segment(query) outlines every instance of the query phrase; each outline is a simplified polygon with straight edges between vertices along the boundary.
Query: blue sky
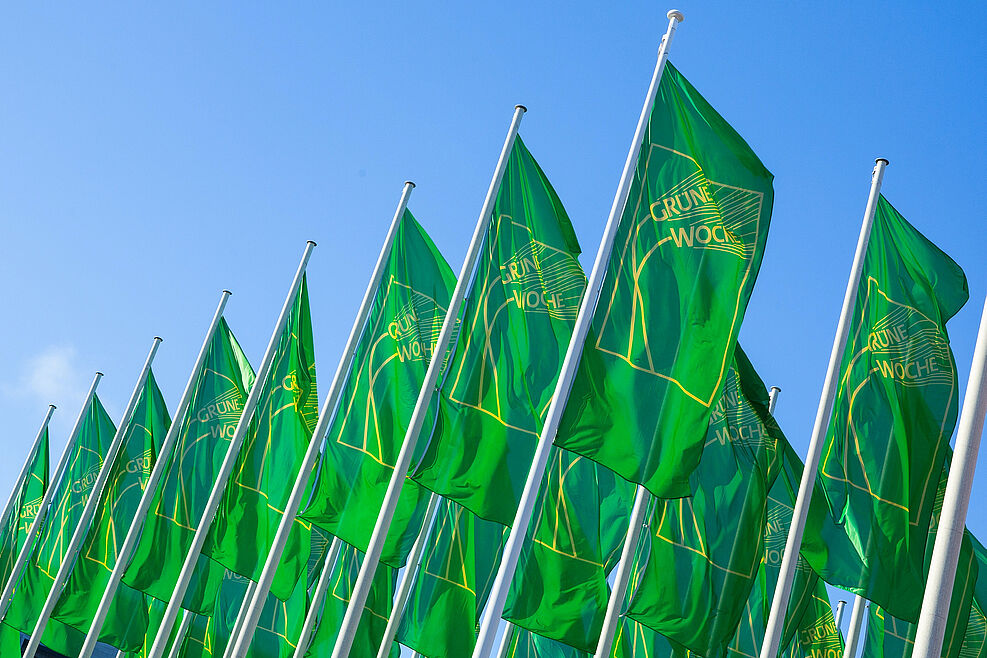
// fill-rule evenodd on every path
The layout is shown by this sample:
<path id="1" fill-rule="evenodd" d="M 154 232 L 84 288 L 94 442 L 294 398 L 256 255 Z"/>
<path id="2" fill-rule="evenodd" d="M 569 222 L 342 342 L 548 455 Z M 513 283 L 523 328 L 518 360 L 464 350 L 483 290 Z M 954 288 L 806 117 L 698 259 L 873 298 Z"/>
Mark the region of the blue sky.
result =
<path id="1" fill-rule="evenodd" d="M 1 491 L 9 490 L 49 401 L 60 405 L 52 425 L 53 452 L 59 454 L 93 371 L 105 372 L 99 395 L 118 418 L 154 334 L 165 337 L 154 368 L 170 406 L 175 406 L 221 288 L 234 291 L 226 316 L 253 363 L 258 363 L 305 240 L 317 240 L 309 277 L 321 393 L 326 389 L 404 179 L 418 183 L 409 205 L 457 271 L 515 103 L 528 105 L 521 133 L 565 203 L 590 264 L 648 83 L 668 7 L 650 2 L 502 2 L 492 3 L 222 3 L 6 5 L 0 11 L 0 292 L 6 319 L 0 326 Z M 972 299 L 949 325 L 963 393 L 987 282 L 985 211 L 985 4 L 976 2 L 749 3 L 680 2 L 686 17 L 673 44 L 671 60 L 747 140 L 775 176 L 775 204 L 767 250 L 740 339 L 766 383 L 783 388 L 776 415 L 798 452 L 805 453 L 875 157 L 890 159 L 883 192 L 900 211 L 966 269 Z M 968 525 L 983 540 L 987 535 L 987 469 L 980 470 Z"/>

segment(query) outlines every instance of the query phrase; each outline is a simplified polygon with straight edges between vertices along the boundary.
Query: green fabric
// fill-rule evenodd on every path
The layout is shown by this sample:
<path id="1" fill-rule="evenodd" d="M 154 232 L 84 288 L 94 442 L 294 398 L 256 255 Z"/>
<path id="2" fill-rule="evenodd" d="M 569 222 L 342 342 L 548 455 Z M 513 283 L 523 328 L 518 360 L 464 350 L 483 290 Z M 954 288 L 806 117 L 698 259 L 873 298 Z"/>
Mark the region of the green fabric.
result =
<path id="1" fill-rule="evenodd" d="M 610 592 L 606 577 L 618 560 L 628 526 L 628 512 L 632 506 L 635 486 L 587 458 L 555 448 L 539 494 L 533 528 L 523 545 L 518 565 L 508 596 L 503 617 L 516 624 L 535 633 L 590 652 L 594 652 L 599 638 Z"/>
<path id="2" fill-rule="evenodd" d="M 331 575 L 331 585 L 321 606 L 321 613 L 305 657 L 318 658 L 331 655 L 364 555 L 356 549 L 344 543 Z M 386 565 L 380 565 L 375 573 L 348 658 L 376 658 L 390 612 L 397 572 Z M 394 643 L 388 653 L 390 658 L 399 658 L 399 647 Z"/>
<path id="3" fill-rule="evenodd" d="M 939 476 L 957 416 L 958 394 L 956 370 L 945 325 L 968 299 L 967 281 L 960 267 L 910 225 L 882 196 L 878 202 L 841 367 L 832 418 L 823 447 L 817 487 L 829 514 L 811 514 L 801 552 L 825 581 L 866 597 L 900 619 L 917 621 L 924 585 L 923 567 L 928 530 Z"/>
<path id="4" fill-rule="evenodd" d="M 46 426 L 37 450 L 30 456 L 25 478 L 19 489 L 12 497 L 9 517 L 0 533 L 0 586 L 5 586 L 13 570 L 14 565 L 27 537 L 28 532 L 38 512 L 49 482 L 49 432 Z"/>
<path id="5" fill-rule="evenodd" d="M 366 549 L 413 412 L 456 279 L 443 257 L 410 212 L 404 212 L 365 326 L 355 351 L 352 366 L 326 440 L 312 497 L 301 516 L 355 547 Z M 420 528 L 428 492 L 412 481 L 405 481 L 381 560 L 396 568 L 402 566 Z M 429 427 L 433 421 L 426 419 L 424 426 Z"/>
<path id="6" fill-rule="evenodd" d="M 165 472 L 155 491 L 140 539 L 123 579 L 124 584 L 164 601 L 170 599 L 210 492 L 235 430 L 248 392 L 255 375 L 225 320 L 221 319 L 210 342 L 202 369 L 197 375 L 194 392 L 174 450 L 169 456 Z M 211 611 L 225 568 L 201 553 L 197 563 L 196 575 L 183 602 L 183 607 L 194 612 Z"/>
<path id="7" fill-rule="evenodd" d="M 147 658 L 154 641 L 165 611 L 167 604 L 151 597 L 147 597 L 147 606 L 144 612 L 148 621 L 147 630 L 139 648 L 123 654 L 128 658 Z M 176 623 L 172 629 L 167 647 L 169 652 L 175 641 L 180 623 Z M 184 658 L 190 658 L 187 654 Z M 167 650 L 165 656 L 169 655 Z"/>
<path id="8" fill-rule="evenodd" d="M 658 500 L 649 524 L 651 548 L 642 583 L 626 614 L 705 658 L 719 658 L 725 655 L 743 614 L 754 584 L 764 551 L 764 529 L 768 519 L 768 494 L 782 466 L 778 447 L 786 440 L 768 410 L 768 392 L 739 345 L 718 403 L 713 407 L 701 462 L 690 478 L 691 498 Z"/>
<path id="9" fill-rule="evenodd" d="M 204 553 L 233 571 L 257 582 L 263 569 L 317 421 L 318 403 L 311 320 L 307 284 L 304 277 L 277 345 L 270 373 L 263 386 L 253 419 L 203 549 Z M 309 525 L 295 519 L 270 591 L 282 600 L 289 598 L 298 580 L 304 575 L 311 541 Z"/>
<path id="10" fill-rule="evenodd" d="M 825 584 L 820 578 L 814 577 L 814 589 L 799 620 L 796 636 L 788 643 L 788 649 L 782 653 L 783 658 L 840 658 L 844 651 L 844 642 L 839 629 L 837 628 Z"/>
<path id="11" fill-rule="evenodd" d="M 116 431 L 115 426 L 98 398 L 95 394 L 86 411 L 77 436 L 70 447 L 67 465 L 47 511 L 43 526 L 23 575 L 14 593 L 3 623 L 28 634 L 32 632 L 37 621 L 37 617 L 49 594 L 71 538 L 81 520 L 81 516 Z M 49 620 L 42 638 L 43 645 L 64 654 L 77 654 L 85 635 L 56 620 Z"/>
<path id="12" fill-rule="evenodd" d="M 524 629 L 512 626 L 510 630 L 512 634 L 507 650 L 505 658 L 590 658 L 592 654 L 569 646 L 560 642 L 530 632 Z"/>
<path id="13" fill-rule="evenodd" d="M 112 467 L 90 527 L 65 587 L 53 612 L 52 617 L 84 633 L 88 632 L 117 559 L 117 551 L 127 535 L 159 448 L 171 423 L 164 399 L 155 380 L 151 370 L 140 392 L 133 416 L 127 427 L 120 450 Z M 117 589 L 99 639 L 125 651 L 138 651 L 143 644 L 148 625 L 147 611 L 149 602 L 143 593 L 122 584 Z"/>
<path id="14" fill-rule="evenodd" d="M 479 618 L 499 566 L 505 529 L 502 525 L 482 519 L 453 501 L 440 499 L 437 509 L 434 528 L 417 573 L 415 583 L 396 636 L 399 642 L 430 658 L 454 658 L 470 655 L 474 648 Z"/>
<path id="15" fill-rule="evenodd" d="M 772 177 L 744 141 L 670 63 L 664 71 L 625 207 L 618 227 L 595 314 L 555 442 L 559 446 L 587 456 L 661 497 L 682 497 L 691 494 L 689 476 L 699 464 L 709 419 L 726 379 L 740 327 L 761 262 L 773 199 Z"/>
<path id="16" fill-rule="evenodd" d="M 566 212 L 543 172 L 519 137 L 515 141 L 492 212 L 471 290 L 463 308 L 461 332 L 437 398 L 436 422 L 426 449 L 413 478 L 424 486 L 460 504 L 482 518 L 510 526 L 513 520 L 568 345 L 586 280 L 578 261 L 580 248 Z"/>

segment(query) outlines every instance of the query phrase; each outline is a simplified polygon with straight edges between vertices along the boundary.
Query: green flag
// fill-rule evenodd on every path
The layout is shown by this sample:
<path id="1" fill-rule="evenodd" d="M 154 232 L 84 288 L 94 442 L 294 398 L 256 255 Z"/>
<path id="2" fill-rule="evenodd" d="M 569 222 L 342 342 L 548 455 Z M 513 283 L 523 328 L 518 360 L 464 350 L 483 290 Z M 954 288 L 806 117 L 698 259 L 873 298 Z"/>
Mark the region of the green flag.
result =
<path id="1" fill-rule="evenodd" d="M 610 593 L 606 577 L 618 561 L 628 526 L 628 512 L 632 504 L 635 487 L 612 472 L 585 458 L 561 449 L 555 449 L 536 503 L 537 515 L 524 545 L 508 596 L 503 617 L 517 625 L 541 635 L 590 652 L 594 652 L 598 642 Z"/>
<path id="2" fill-rule="evenodd" d="M 814 580 L 815 586 L 798 622 L 797 633 L 789 643 L 788 648 L 783 654 L 783 658 L 839 658 L 844 652 L 844 642 L 839 629 L 836 625 L 825 584 L 816 576 Z"/>
<path id="3" fill-rule="evenodd" d="M 718 403 L 713 407 L 701 462 L 690 478 L 691 498 L 661 499 L 656 503 L 649 528 L 651 549 L 642 580 L 627 614 L 675 642 L 706 658 L 724 657 L 747 604 L 763 554 L 764 529 L 768 519 L 768 494 L 780 470 L 779 444 L 786 440 L 768 410 L 768 392 L 739 345 Z"/>
<path id="4" fill-rule="evenodd" d="M 515 626 L 506 631 L 512 634 L 508 646 L 505 658 L 590 658 L 592 654 L 569 646 L 560 642 L 547 638 Z"/>
<path id="5" fill-rule="evenodd" d="M 192 399 L 182 423 L 180 434 L 163 476 L 157 487 L 137 546 L 123 579 L 123 583 L 164 601 L 170 599 L 215 479 L 234 433 L 247 395 L 255 375 L 225 320 L 221 319 L 209 344 L 202 370 L 198 374 Z M 183 608 L 196 612 L 211 611 L 225 568 L 200 553 L 195 577 L 183 602 Z"/>
<path id="6" fill-rule="evenodd" d="M 437 398 L 436 420 L 428 446 L 413 477 L 424 486 L 460 504 L 482 518 L 510 526 L 514 517 L 571 334 L 586 280 L 578 261 L 580 248 L 566 212 L 542 170 L 519 137 L 515 140 L 492 212 L 475 278 L 461 316 L 461 332 Z"/>
<path id="7" fill-rule="evenodd" d="M 321 614 L 305 656 L 311 658 L 331 655 L 364 555 L 354 548 L 344 544 L 331 574 L 331 585 L 322 604 Z M 388 620 L 397 572 L 382 563 L 377 569 L 356 633 L 348 658 L 376 658 Z M 389 651 L 390 658 L 399 658 L 399 649 L 395 643 Z"/>
<path id="8" fill-rule="evenodd" d="M 152 597 L 147 597 L 147 607 L 145 613 L 148 620 L 148 624 L 146 632 L 140 647 L 124 654 L 125 658 L 147 658 L 156 636 L 168 604 Z M 180 624 L 175 624 L 171 632 L 165 655 L 168 655 L 176 639 Z M 192 658 L 187 654 L 182 654 L 183 658 Z"/>
<path id="9" fill-rule="evenodd" d="M 726 379 L 742 320 L 761 262 L 773 199 L 772 177 L 749 147 L 672 65 L 666 64 L 623 215 L 620 220 L 597 307 L 555 443 L 595 460 L 660 497 L 682 497 L 691 494 L 689 475 L 698 465 L 705 441 L 705 430 Z"/>
<path id="10" fill-rule="evenodd" d="M 49 433 L 46 425 L 36 451 L 30 456 L 25 478 L 19 489 L 14 494 L 11 500 L 11 511 L 4 527 L 0 529 L 0 583 L 5 585 L 13 570 L 14 565 L 27 537 L 28 532 L 38 512 L 49 482 Z"/>
<path id="11" fill-rule="evenodd" d="M 115 426 L 98 398 L 95 394 L 85 415 L 74 443 L 68 447 L 70 457 L 46 514 L 44 525 L 35 543 L 31 557 L 12 598 L 3 623 L 28 634 L 34 630 L 37 618 L 50 592 L 72 536 L 81 520 L 82 513 L 103 463 L 103 459 L 116 432 Z M 85 634 L 55 620 L 49 620 L 41 640 L 47 647 L 65 654 L 77 654 Z"/>
<path id="12" fill-rule="evenodd" d="M 828 514 L 811 514 L 801 552 L 825 581 L 866 597 L 902 620 L 917 621 L 925 582 L 923 568 L 928 530 L 940 472 L 957 416 L 958 390 L 956 371 L 945 324 L 968 300 L 967 280 L 959 266 L 910 225 L 882 196 L 878 201 L 871 237 L 864 261 L 831 420 L 822 452 L 817 489 L 824 496 Z"/>
<path id="13" fill-rule="evenodd" d="M 414 586 L 397 633 L 398 642 L 430 658 L 454 658 L 470 655 L 474 648 L 479 618 L 500 562 L 504 529 L 502 525 L 479 518 L 457 503 L 441 498 L 437 509 L 434 529 L 417 574 Z"/>
<path id="14" fill-rule="evenodd" d="M 352 367 L 340 397 L 340 404 L 328 432 L 312 496 L 301 516 L 357 548 L 367 547 L 437 339 L 456 279 L 443 257 L 410 212 L 406 211 L 400 222 L 368 319 L 354 354 Z M 394 567 L 402 566 L 420 528 L 428 493 L 413 481 L 405 481 L 381 560 Z"/>
<path id="15" fill-rule="evenodd" d="M 126 429 L 122 444 L 103 490 L 91 525 L 51 617 L 84 633 L 88 632 L 117 559 L 117 552 L 128 532 L 161 443 L 170 425 L 170 417 L 152 371 L 149 370 L 132 417 Z M 100 634 L 100 639 L 124 651 L 138 651 L 143 644 L 148 625 L 148 601 L 143 593 L 121 584 L 117 590 Z"/>
<path id="16" fill-rule="evenodd" d="M 259 579 L 313 432 L 318 414 L 314 351 L 307 285 L 304 277 L 280 337 L 269 376 L 263 384 L 259 401 L 250 427 L 204 547 L 203 552 L 228 568 L 255 581 Z M 290 597 L 297 581 L 304 575 L 310 546 L 310 526 L 296 519 L 271 588 L 273 594 L 282 600 Z"/>

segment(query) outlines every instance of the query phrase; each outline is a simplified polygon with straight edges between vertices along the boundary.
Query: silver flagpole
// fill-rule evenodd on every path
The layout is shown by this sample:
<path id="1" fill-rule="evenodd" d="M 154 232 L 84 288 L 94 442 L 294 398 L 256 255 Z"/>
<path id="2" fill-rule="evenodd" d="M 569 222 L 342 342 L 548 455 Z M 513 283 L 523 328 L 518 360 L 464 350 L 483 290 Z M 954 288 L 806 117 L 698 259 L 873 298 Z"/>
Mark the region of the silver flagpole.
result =
<path id="1" fill-rule="evenodd" d="M 388 658 L 391 646 L 394 640 L 410 595 L 419 568 L 421 564 L 425 546 L 429 540 L 434 527 L 439 496 L 433 492 L 429 500 L 422 529 L 412 549 L 407 561 L 406 566 L 393 600 L 392 610 L 378 651 L 377 658 Z"/>
<path id="2" fill-rule="evenodd" d="M 595 658 L 609 658 L 619 621 L 621 611 L 633 571 L 634 559 L 641 532 L 644 526 L 647 512 L 652 496 L 646 488 L 638 485 L 629 524 L 615 578 L 609 599 L 600 638 L 598 642 Z"/>
<path id="3" fill-rule="evenodd" d="M 315 590 L 312 595 L 310 606 L 305 618 L 300 636 L 297 643 L 293 658 L 303 658 L 308 650 L 316 619 L 319 615 L 321 605 L 331 583 L 331 574 L 341 550 L 341 540 L 334 537 L 331 543 Z"/>
<path id="4" fill-rule="evenodd" d="M 858 652 L 865 611 L 869 604 L 862 596 L 856 595 L 851 613 L 850 624 L 847 635 L 844 649 L 843 658 L 854 658 Z"/>
<path id="5" fill-rule="evenodd" d="M 147 658 L 162 658 L 171 632 L 192 577 L 200 554 L 214 517 L 225 491 L 227 482 L 231 474 L 250 425 L 250 421 L 270 372 L 279 340 L 303 278 L 307 264 L 316 243 L 308 241 L 286 297 L 252 387 L 245 402 L 233 436 L 202 514 L 174 590 Z"/>
<path id="6" fill-rule="evenodd" d="M 846 601 L 840 600 L 837 604 L 837 606 L 834 617 L 836 626 L 838 631 L 840 630 L 843 615 L 846 604 Z"/>
<path id="7" fill-rule="evenodd" d="M 497 658 L 505 658 L 509 649 L 514 630 L 514 624 L 505 620 L 503 628 L 504 628 L 503 634 L 501 637 L 501 641 L 494 655 Z"/>
<path id="8" fill-rule="evenodd" d="M 483 658 L 492 652 L 498 625 L 535 504 L 537 491 L 548 463 L 550 452 L 580 358 L 582 348 L 598 302 L 608 260 L 634 175 L 636 164 L 672 39 L 677 26 L 683 19 L 683 14 L 675 9 L 668 12 L 669 24 L 658 52 L 658 58 L 653 75 L 622 173 L 600 245 L 574 327 L 554 393 L 536 449 L 519 505 L 504 552 L 482 619 L 473 658 Z"/>
<path id="9" fill-rule="evenodd" d="M 958 428 L 952 465 L 948 479 L 930 564 L 930 569 L 917 628 L 913 656 L 917 658 L 938 657 L 941 652 L 950 602 L 970 498 L 971 490 L 987 408 L 987 300 L 985 302 Z"/>
<path id="10" fill-rule="evenodd" d="M 24 463 L 9 497 L 0 519 L 0 529 L 5 528 L 8 520 L 13 510 L 14 501 L 27 478 L 28 469 L 35 458 L 40 447 L 42 439 L 48 426 L 51 416 L 56 408 L 54 404 L 50 404 L 32 447 Z"/>
<path id="11" fill-rule="evenodd" d="M 219 303 L 210 324 L 175 414 L 173 421 L 157 455 L 154 467 L 149 475 L 135 515 L 124 541 L 118 552 L 115 564 L 80 652 L 79 658 L 90 658 L 94 650 L 114 596 L 134 550 L 152 501 L 158 483 L 163 476 L 171 454 L 180 432 L 184 417 L 194 393 L 194 385 L 205 361 L 209 346 L 231 293 L 223 289 Z"/>
<path id="12" fill-rule="evenodd" d="M 384 544 L 428 409 L 464 298 L 482 248 L 483 238 L 491 219 L 493 207 L 525 108 L 517 105 L 487 193 L 441 329 L 402 445 L 383 502 L 381 512 L 378 517 L 332 653 L 332 658 L 346 658 L 349 653 L 383 548 Z"/>
<path id="13" fill-rule="evenodd" d="M 169 653 L 168 658 L 179 658 L 179 654 L 180 652 L 194 615 L 191 612 L 183 610 L 183 615 L 173 644 Z"/>
<path id="14" fill-rule="evenodd" d="M 248 610 L 257 586 L 256 582 L 250 581 L 241 604 L 235 623 L 230 635 L 231 638 L 236 638 L 241 630 L 248 614 Z M 224 658 L 228 657 L 231 651 L 232 645 L 229 645 L 224 652 Z"/>
<path id="15" fill-rule="evenodd" d="M 82 512 L 79 521 L 65 550 L 63 559 L 54 577 L 52 585 L 23 654 L 24 658 L 34 658 L 48 621 L 60 597 L 64 585 L 74 566 L 76 554 L 88 533 L 91 520 L 101 499 L 103 489 L 115 465 L 116 458 L 127 435 L 129 426 L 158 348 L 162 340 L 159 336 L 155 336 L 120 423 L 103 459 L 101 467 Z"/>
<path id="16" fill-rule="evenodd" d="M 321 447 L 351 369 L 356 349 L 371 309 L 399 227 L 415 183 L 406 180 L 393 217 L 335 373 L 326 399 L 288 500 L 253 597 L 247 610 L 245 621 L 239 633 L 232 636 L 231 645 L 233 649 L 226 654 L 235 658 L 244 656 L 249 646 L 284 550 L 308 484 L 309 477 L 319 456 Z"/>
<path id="17" fill-rule="evenodd" d="M 889 160 L 878 158 L 872 174 L 870 193 L 864 215 L 840 317 L 811 437 L 792 519 L 761 651 L 760 658 L 775 658 L 778 652 L 805 524 L 823 445 L 830 420 L 836 392 L 840 366 L 847 339 L 853 308 L 885 170 Z"/>
<path id="18" fill-rule="evenodd" d="M 4 618 L 9 606 L 15 587 L 18 583 L 34 549 L 34 541 L 38 534 L 47 514 L 47 509 L 56 490 L 61 481 L 84 418 L 88 411 L 103 373 L 96 372 L 82 407 L 76 420 L 58 464 L 40 505 L 37 515 L 31 525 L 0 598 L 0 621 Z"/>

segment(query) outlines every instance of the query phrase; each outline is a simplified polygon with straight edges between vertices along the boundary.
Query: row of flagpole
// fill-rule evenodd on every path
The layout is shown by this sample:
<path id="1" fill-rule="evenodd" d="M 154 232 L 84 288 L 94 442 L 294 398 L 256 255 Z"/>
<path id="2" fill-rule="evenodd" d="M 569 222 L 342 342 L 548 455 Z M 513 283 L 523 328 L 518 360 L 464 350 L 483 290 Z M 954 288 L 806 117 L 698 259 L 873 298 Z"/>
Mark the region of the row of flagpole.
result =
<path id="1" fill-rule="evenodd" d="M 502 612 L 550 452 L 600 294 L 603 279 L 671 42 L 683 14 L 673 10 L 659 50 L 654 73 L 618 186 L 516 514 L 481 621 L 473 658 L 485 658 L 493 652 Z M 916 658 L 937 658 L 941 646 L 987 404 L 987 309 L 986 303 L 959 423 L 953 469 L 949 476 L 915 643 Z M 762 647 L 760 658 L 776 658 L 820 455 L 833 408 L 838 375 L 877 203 L 888 161 L 879 157 L 872 173 L 871 186 L 808 450 Z M 366 290 L 260 578 L 246 595 L 225 657 L 242 658 L 247 651 L 314 466 L 353 361 L 356 346 L 414 184 L 407 181 Z M 345 658 L 349 653 L 439 373 L 443 358 L 431 360 L 332 654 L 334 658 Z M 231 293 L 224 291 L 178 407 L 175 421 L 165 438 L 80 654 L 81 658 L 91 657 L 114 595 L 134 549 L 154 492 L 174 446 L 210 341 Z M 255 385 L 250 391 L 150 653 L 149 658 L 162 658 L 205 538 L 238 455 L 263 386 Z M 113 439 L 24 655 L 32 658 L 73 563 L 73 555 L 84 538 L 161 340 L 155 338 L 121 423 Z M 433 353 L 445 354 L 475 269 L 493 206 L 525 107 L 518 105 L 515 111 Z M 652 494 L 639 485 L 595 657 L 609 657 L 631 575 L 633 559 Z M 438 496 L 433 495 L 399 587 L 379 655 L 387 655 L 435 520 Z M 0 599 L 0 619 L 5 613 L 15 586 L 25 567 L 56 487 L 49 486 Z M 304 655 L 341 546 L 339 539 L 332 540 L 295 655 Z M 256 377 L 259 383 L 267 379 L 277 343 L 315 243 L 308 242 Z M 64 473 L 73 443 L 92 401 L 102 373 L 96 374 L 52 480 L 57 483 Z M 866 601 L 857 595 L 852 610 L 845 656 L 853 658 L 858 648 Z M 54 409 L 50 406 L 30 454 L 35 454 Z M 513 628 L 507 623 L 496 656 L 506 650 Z M 5 522 L 11 512 L 13 492 L 1 516 Z M 25 480 L 29 454 L 14 490 Z M 181 625 L 187 628 L 191 615 L 185 614 Z M 772 389 L 771 410 L 778 393 Z M 837 626 L 844 609 L 837 609 Z"/>

